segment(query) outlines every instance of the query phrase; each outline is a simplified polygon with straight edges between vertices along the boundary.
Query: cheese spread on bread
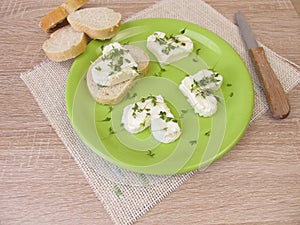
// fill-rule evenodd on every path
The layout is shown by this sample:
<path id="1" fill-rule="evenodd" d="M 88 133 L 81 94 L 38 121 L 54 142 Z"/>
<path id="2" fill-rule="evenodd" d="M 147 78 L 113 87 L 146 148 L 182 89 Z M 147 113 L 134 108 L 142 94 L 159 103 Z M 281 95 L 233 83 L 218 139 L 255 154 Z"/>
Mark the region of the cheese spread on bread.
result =
<path id="1" fill-rule="evenodd" d="M 194 112 L 200 115 L 200 116 L 207 117 L 211 116 L 216 113 L 217 109 L 218 98 L 216 97 L 214 92 L 220 88 L 223 82 L 223 78 L 220 74 L 215 72 L 211 70 L 205 70 L 200 71 L 193 75 L 184 78 L 179 86 L 179 88 L 183 94 L 187 97 L 187 101 L 189 102 L 194 109 Z"/>
<path id="2" fill-rule="evenodd" d="M 120 43 L 115 42 L 108 45 L 104 47 L 103 51 L 102 60 L 98 60 L 92 67 L 92 75 L 93 79 L 98 85 L 103 86 L 112 86 L 125 81 L 133 78 L 139 75 L 137 68 L 137 64 L 134 59 L 126 48 L 119 44 Z"/>
<path id="3" fill-rule="evenodd" d="M 153 137 L 158 141 L 164 143 L 169 143 L 174 141 L 181 135 L 180 128 L 177 121 L 164 101 L 163 97 L 159 95 L 160 96 L 150 96 L 143 98 L 139 101 L 133 104 L 126 106 L 123 111 L 122 119 L 122 123 L 127 131 L 133 134 L 139 133 L 144 130 L 150 126 Z"/>
<path id="4" fill-rule="evenodd" d="M 177 61 L 186 57 L 192 52 L 193 48 L 193 43 L 191 39 L 183 35 L 179 35 L 173 36 L 174 35 L 167 36 L 165 33 L 157 31 L 158 32 L 155 32 L 147 38 L 147 48 L 154 54 L 158 61 L 161 65 L 166 65 Z"/>

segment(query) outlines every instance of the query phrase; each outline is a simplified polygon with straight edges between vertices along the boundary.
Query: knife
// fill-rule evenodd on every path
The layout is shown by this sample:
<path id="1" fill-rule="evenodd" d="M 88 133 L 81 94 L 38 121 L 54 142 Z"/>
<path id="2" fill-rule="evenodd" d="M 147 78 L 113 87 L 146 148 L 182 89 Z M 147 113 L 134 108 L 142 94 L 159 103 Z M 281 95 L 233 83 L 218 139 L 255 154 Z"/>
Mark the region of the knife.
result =
<path id="1" fill-rule="evenodd" d="M 273 117 L 276 119 L 283 119 L 288 116 L 290 111 L 290 107 L 288 99 L 286 94 L 283 89 L 281 84 L 277 78 L 267 59 L 263 48 L 259 46 L 244 16 L 240 11 L 235 14 L 235 18 L 240 31 L 242 37 L 248 49 L 250 56 L 255 67 L 255 69 L 261 83 Z"/>

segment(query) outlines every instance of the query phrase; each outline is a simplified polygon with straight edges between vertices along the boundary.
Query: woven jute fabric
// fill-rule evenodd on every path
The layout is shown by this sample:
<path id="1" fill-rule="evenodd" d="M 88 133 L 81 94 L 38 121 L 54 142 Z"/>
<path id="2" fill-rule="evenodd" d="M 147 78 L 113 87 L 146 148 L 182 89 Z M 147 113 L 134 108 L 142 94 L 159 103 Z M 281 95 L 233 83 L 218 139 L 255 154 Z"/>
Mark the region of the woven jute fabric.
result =
<path id="1" fill-rule="evenodd" d="M 84 144 L 74 131 L 68 119 L 65 103 L 65 85 L 69 70 L 72 64 L 73 60 L 60 63 L 48 61 L 43 62 L 32 70 L 22 74 L 21 77 L 28 87 L 36 100 L 41 109 L 77 163 L 96 195 L 103 204 L 110 216 L 114 224 L 131 224 L 144 214 L 166 196 L 194 174 L 201 171 L 190 172 L 185 174 L 168 176 L 154 176 L 135 173 L 119 168 L 107 162 L 97 155 Z M 265 98 L 263 94 L 252 64 L 236 26 L 214 9 L 207 4 L 200 0 L 163 0 L 149 8 L 133 16 L 130 20 L 153 17 L 158 17 L 173 18 L 188 21 L 197 24 L 210 30 L 217 34 L 229 43 L 240 55 L 246 63 L 253 78 L 255 93 L 255 102 L 254 111 L 251 123 L 268 109 Z M 286 92 L 290 90 L 299 83 L 300 79 L 299 66 L 293 65 L 285 59 L 281 57 L 269 49 L 262 45 L 265 49 L 267 57 L 271 65 L 282 84 Z"/>

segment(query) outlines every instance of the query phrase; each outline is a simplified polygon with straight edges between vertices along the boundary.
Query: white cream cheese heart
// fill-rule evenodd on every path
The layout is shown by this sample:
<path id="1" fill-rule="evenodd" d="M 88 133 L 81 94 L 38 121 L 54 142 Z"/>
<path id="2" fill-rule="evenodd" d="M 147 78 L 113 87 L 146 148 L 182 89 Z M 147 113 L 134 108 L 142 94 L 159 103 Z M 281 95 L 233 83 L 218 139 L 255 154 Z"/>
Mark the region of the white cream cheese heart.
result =
<path id="1" fill-rule="evenodd" d="M 187 100 L 194 109 L 195 113 L 199 114 L 200 116 L 207 117 L 211 116 L 216 113 L 218 100 L 214 92 L 220 88 L 223 82 L 223 78 L 220 74 L 210 70 L 205 70 L 200 71 L 193 75 L 184 78 L 179 86 L 180 91 L 187 97 Z"/>
<path id="2" fill-rule="evenodd" d="M 164 143 L 169 143 L 175 141 L 179 137 L 181 133 L 180 128 L 177 121 L 174 117 L 167 105 L 166 105 L 162 96 L 158 95 L 159 96 L 150 96 L 141 99 L 141 101 L 129 105 L 124 108 L 122 118 L 122 123 L 125 129 L 129 132 L 133 134 L 139 133 L 144 130 L 150 126 L 153 137 L 158 141 Z"/>
<path id="3" fill-rule="evenodd" d="M 147 47 L 154 55 L 157 59 L 160 64 L 163 65 L 167 65 L 174 62 L 178 61 L 186 57 L 192 52 L 193 48 L 193 43 L 191 39 L 183 35 L 179 35 L 173 36 L 174 35 L 167 36 L 165 33 L 157 31 L 158 32 L 155 32 L 147 38 Z"/>
<path id="4" fill-rule="evenodd" d="M 191 76 L 194 80 L 198 82 L 202 89 L 210 89 L 214 91 L 218 90 L 221 86 L 223 81 L 223 77 L 218 73 L 213 71 L 213 70 L 208 69 L 204 69 L 199 71 L 198 72 Z"/>

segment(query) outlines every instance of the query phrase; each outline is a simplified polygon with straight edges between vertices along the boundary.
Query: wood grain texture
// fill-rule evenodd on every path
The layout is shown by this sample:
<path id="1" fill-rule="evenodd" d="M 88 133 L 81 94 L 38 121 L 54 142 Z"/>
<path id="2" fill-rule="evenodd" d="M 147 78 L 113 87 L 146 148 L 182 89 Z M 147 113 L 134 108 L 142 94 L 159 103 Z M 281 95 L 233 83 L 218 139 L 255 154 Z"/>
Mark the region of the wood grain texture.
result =
<path id="1" fill-rule="evenodd" d="M 294 7 L 300 17 L 300 1 L 298 0 L 291 0 L 291 2 L 292 2 Z"/>
<path id="2" fill-rule="evenodd" d="M 5 0 L 0 3 L 0 27 L 1 31 L 0 40 L 0 119 L 1 136 L 0 144 L 0 224 L 67 224 L 112 224 L 111 220 L 87 183 L 80 170 L 48 122 L 25 85 L 18 75 L 32 68 L 46 58 L 41 49 L 41 45 L 48 35 L 41 30 L 38 25 L 40 18 L 63 1 Z M 273 119 L 270 113 L 266 113 L 251 126 L 237 146 L 223 158 L 212 165 L 206 171 L 196 174 L 139 220 L 136 224 L 273 224 L 300 224 L 300 106 L 300 87 L 299 85 L 288 94 L 292 111 L 287 119 L 279 121 Z M 282 56 L 300 65 L 300 20 L 291 2 L 287 0 L 253 0 L 249 1 L 231 0 L 208 0 L 205 1 L 233 22 L 233 14 L 239 9 L 245 14 L 258 40 Z M 125 0 L 91 0 L 87 6 L 108 6 L 122 13 L 124 18 L 126 18 L 158 1 L 152 0 Z"/>
<path id="3" fill-rule="evenodd" d="M 253 48 L 249 49 L 250 55 L 255 66 L 256 72 L 263 87 L 264 91 L 272 116 L 276 119 L 284 119 L 289 115 L 290 111 L 290 107 L 288 99 L 286 94 L 280 82 L 276 76 L 266 57 L 263 47 L 259 47 L 257 48 Z"/>

